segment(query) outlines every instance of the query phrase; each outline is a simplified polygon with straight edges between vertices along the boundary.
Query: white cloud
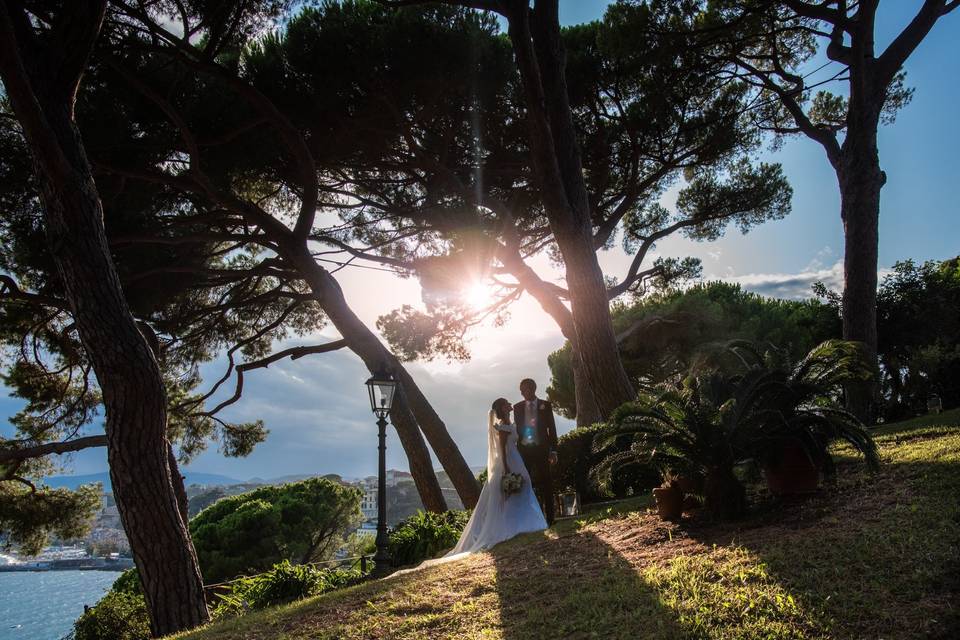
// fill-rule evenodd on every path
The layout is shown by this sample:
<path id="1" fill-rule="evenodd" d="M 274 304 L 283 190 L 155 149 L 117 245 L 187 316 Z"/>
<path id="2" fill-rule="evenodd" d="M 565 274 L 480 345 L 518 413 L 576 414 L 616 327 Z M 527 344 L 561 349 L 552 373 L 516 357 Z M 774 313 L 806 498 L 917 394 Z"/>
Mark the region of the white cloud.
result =
<path id="1" fill-rule="evenodd" d="M 840 293 L 843 289 L 843 263 L 840 259 L 828 268 L 817 268 L 819 258 L 815 258 L 805 270 L 795 273 L 756 273 L 735 275 L 731 269 L 724 276 L 708 276 L 706 280 L 715 279 L 738 283 L 745 289 L 769 297 L 798 300 L 813 297 L 812 286 L 817 282 L 822 282 L 828 289 Z M 882 279 L 893 270 L 881 267 L 878 271 L 878 279 Z M 826 256 L 832 253 L 829 247 L 825 247 L 817 256 Z"/>
<path id="2" fill-rule="evenodd" d="M 803 299 L 812 297 L 812 285 L 820 280 L 830 289 L 838 291 L 842 289 L 843 279 L 843 267 L 842 262 L 836 262 L 832 267 L 806 270 L 796 273 L 756 273 L 740 275 L 735 275 L 730 271 L 719 279 L 740 284 L 745 289 L 766 296 L 787 299 Z"/>
<path id="3" fill-rule="evenodd" d="M 825 269 L 827 264 L 833 259 L 834 253 L 831 247 L 828 245 L 825 246 L 817 252 L 808 264 L 802 271 L 805 272 L 821 271 Z"/>

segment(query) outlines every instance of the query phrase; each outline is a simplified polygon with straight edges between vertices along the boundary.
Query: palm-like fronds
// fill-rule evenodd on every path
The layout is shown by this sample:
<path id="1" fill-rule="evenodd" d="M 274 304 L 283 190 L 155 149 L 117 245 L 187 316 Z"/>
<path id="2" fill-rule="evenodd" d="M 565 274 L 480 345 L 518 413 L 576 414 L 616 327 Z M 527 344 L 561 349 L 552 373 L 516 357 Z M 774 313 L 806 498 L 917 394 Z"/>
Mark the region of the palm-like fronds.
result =
<path id="1" fill-rule="evenodd" d="M 603 478 L 619 465 L 643 462 L 678 473 L 707 477 L 713 475 L 730 483 L 734 466 L 746 462 L 762 463 L 788 442 L 799 442 L 814 462 L 828 463 L 827 448 L 832 441 L 844 440 L 862 453 L 871 469 L 880 464 L 876 446 L 862 422 L 835 402 L 843 384 L 871 376 L 860 345 L 833 339 L 815 347 L 799 363 L 793 364 L 780 352 L 773 350 L 762 351 L 757 345 L 741 341 L 731 342 L 700 363 L 695 371 L 679 388 L 665 384 L 642 394 L 637 401 L 622 405 L 611 418 L 610 427 L 594 439 L 594 450 L 604 461 L 593 470 L 594 478 Z M 625 437 L 633 438 L 629 449 L 614 445 Z M 713 369 L 703 366 L 712 358 Z"/>

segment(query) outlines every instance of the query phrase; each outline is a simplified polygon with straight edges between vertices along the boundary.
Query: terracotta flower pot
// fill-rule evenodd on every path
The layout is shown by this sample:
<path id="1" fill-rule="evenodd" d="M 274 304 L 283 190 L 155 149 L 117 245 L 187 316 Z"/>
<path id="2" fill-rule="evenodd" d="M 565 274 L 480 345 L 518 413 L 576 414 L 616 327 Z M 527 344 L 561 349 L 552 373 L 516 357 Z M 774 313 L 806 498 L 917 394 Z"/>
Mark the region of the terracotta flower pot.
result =
<path id="1" fill-rule="evenodd" d="M 819 468 L 809 456 L 803 446 L 797 441 L 790 441 L 783 445 L 774 459 L 764 465 L 764 473 L 769 491 L 775 495 L 787 496 L 807 494 L 816 492 L 819 484 L 820 472 Z"/>
<path id="2" fill-rule="evenodd" d="M 683 501 L 684 495 L 682 491 L 674 487 L 659 487 L 652 490 L 657 509 L 658 514 L 662 519 L 670 521 L 676 521 L 680 519 L 683 511 Z"/>

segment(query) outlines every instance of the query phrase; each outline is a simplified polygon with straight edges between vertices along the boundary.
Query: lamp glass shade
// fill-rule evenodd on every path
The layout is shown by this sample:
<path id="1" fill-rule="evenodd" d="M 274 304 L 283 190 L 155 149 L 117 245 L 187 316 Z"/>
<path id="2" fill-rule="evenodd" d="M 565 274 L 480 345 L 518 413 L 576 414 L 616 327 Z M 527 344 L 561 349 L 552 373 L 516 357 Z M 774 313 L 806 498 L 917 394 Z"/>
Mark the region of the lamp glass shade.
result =
<path id="1" fill-rule="evenodd" d="M 381 371 L 372 376 L 366 383 L 368 390 L 371 408 L 375 415 L 382 418 L 388 415 L 392 407 L 396 386 L 396 382 L 390 373 Z"/>

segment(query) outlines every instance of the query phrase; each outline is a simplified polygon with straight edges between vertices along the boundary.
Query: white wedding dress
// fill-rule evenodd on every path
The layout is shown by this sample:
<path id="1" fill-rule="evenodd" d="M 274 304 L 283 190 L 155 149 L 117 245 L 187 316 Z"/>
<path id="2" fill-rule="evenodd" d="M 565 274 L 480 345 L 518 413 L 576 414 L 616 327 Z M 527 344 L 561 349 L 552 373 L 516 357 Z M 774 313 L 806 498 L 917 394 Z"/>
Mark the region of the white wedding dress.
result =
<path id="1" fill-rule="evenodd" d="M 544 530 L 547 524 L 532 487 L 529 473 L 517 448 L 518 435 L 515 425 L 501 423 L 491 411 L 488 417 L 488 448 L 487 479 L 472 515 L 463 531 L 457 544 L 447 557 L 488 549 L 498 543 L 522 533 Z M 499 435 L 500 431 L 509 433 L 505 448 L 506 462 L 511 472 L 520 474 L 523 478 L 523 486 L 519 492 L 506 497 L 501 487 L 501 480 L 505 472 L 505 466 L 501 456 Z"/>
<path id="2" fill-rule="evenodd" d="M 483 487 L 476 506 L 455 547 L 443 557 L 425 561 L 416 567 L 395 572 L 391 576 L 399 576 L 431 566 L 457 560 L 474 552 L 482 551 L 522 533 L 540 531 L 548 527 L 532 486 L 529 473 L 517 448 L 518 434 L 514 424 L 501 424 L 491 410 L 488 417 L 488 446 L 487 481 Z M 499 431 L 510 433 L 505 447 L 508 466 L 513 473 L 519 473 L 523 478 L 523 485 L 520 491 L 507 497 L 501 489 L 501 480 L 506 470 L 501 457 Z"/>

